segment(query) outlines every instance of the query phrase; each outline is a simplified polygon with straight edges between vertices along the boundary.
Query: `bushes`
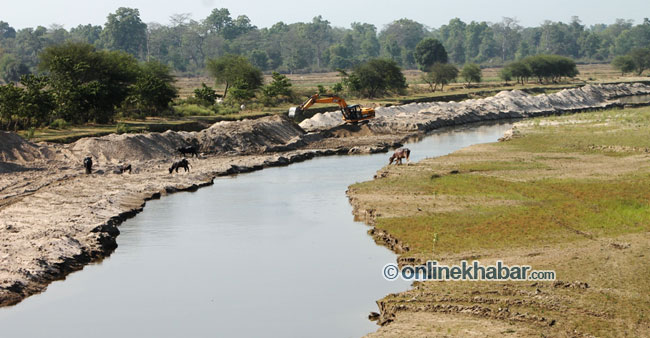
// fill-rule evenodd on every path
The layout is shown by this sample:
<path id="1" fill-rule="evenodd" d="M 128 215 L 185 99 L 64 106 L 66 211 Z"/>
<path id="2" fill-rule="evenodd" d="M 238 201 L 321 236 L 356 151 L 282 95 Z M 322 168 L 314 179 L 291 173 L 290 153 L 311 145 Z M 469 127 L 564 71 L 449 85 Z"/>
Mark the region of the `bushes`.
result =
<path id="1" fill-rule="evenodd" d="M 67 129 L 69 126 L 68 122 L 61 118 L 57 118 L 59 119 L 56 119 L 50 123 L 49 128 L 54 129 Z"/>
<path id="2" fill-rule="evenodd" d="M 215 104 L 217 99 L 219 96 L 214 89 L 208 86 L 204 83 L 202 83 L 202 87 L 194 90 L 194 96 L 196 100 L 205 106 L 211 106 Z"/>
<path id="3" fill-rule="evenodd" d="M 10 129 L 12 124 L 14 130 L 47 124 L 50 120 L 52 116 L 52 109 L 55 107 L 54 102 L 54 98 L 51 92 L 45 89 L 47 84 L 47 78 L 42 76 L 25 75 L 21 79 L 21 86 L 19 87 L 12 83 L 0 87 L 0 125 L 5 129 Z"/>
<path id="4" fill-rule="evenodd" d="M 454 65 L 445 63 L 435 63 L 430 69 L 427 73 L 423 74 L 422 78 L 429 86 L 432 92 L 436 90 L 438 85 L 440 85 L 442 90 L 444 89 L 444 85 L 454 80 L 458 75 L 459 71 Z"/>
<path id="5" fill-rule="evenodd" d="M 531 77 L 536 77 L 540 83 L 545 82 L 556 82 L 565 77 L 572 78 L 579 74 L 575 62 L 569 58 L 556 55 L 537 55 L 527 57 L 519 61 L 513 62 L 505 66 L 501 74 L 502 79 L 516 78 L 518 82 L 522 84 Z"/>
<path id="6" fill-rule="evenodd" d="M 625 56 L 618 56 L 612 61 L 612 65 L 616 68 L 620 70 L 623 74 L 634 71 L 638 76 L 642 75 L 643 71 L 650 68 L 650 48 L 638 48 L 633 50 Z"/>
<path id="7" fill-rule="evenodd" d="M 460 76 L 466 81 L 468 86 L 473 82 L 477 83 L 482 81 L 482 72 L 480 67 L 476 64 L 472 63 L 467 63 L 469 64 L 465 64 L 461 72 L 460 71 Z"/>
<path id="8" fill-rule="evenodd" d="M 407 87 L 406 80 L 400 68 L 395 61 L 383 59 L 373 59 L 354 68 L 353 72 L 348 77 L 346 73 L 341 73 L 346 77 L 342 80 L 344 84 L 350 92 L 370 98 L 384 95 L 389 92 L 402 93 Z"/>
<path id="9" fill-rule="evenodd" d="M 289 101 L 293 96 L 293 92 L 291 89 L 292 85 L 288 78 L 284 75 L 280 74 L 276 72 L 272 72 L 272 79 L 273 79 L 271 83 L 262 87 L 262 94 L 261 101 L 266 105 L 274 105 L 281 101 Z"/>

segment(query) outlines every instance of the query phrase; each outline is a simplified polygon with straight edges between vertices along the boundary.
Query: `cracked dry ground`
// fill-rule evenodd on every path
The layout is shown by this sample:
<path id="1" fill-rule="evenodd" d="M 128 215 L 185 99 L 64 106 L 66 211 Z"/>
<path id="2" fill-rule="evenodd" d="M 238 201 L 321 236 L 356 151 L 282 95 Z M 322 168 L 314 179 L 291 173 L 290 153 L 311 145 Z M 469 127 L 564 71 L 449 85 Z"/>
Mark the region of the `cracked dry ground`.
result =
<path id="1" fill-rule="evenodd" d="M 516 337 L 633 337 L 650 336 L 650 209 L 650 147 L 649 132 L 650 108 L 598 112 L 542 119 L 557 123 L 522 122 L 509 141 L 473 146 L 440 158 L 424 160 L 414 165 L 387 167 L 378 172 L 375 180 L 351 186 L 349 195 L 357 216 L 375 227 L 371 232 L 379 243 L 387 245 L 400 254 L 399 265 L 422 263 L 430 259 L 449 265 L 465 260 L 478 260 L 485 265 L 501 260 L 506 264 L 530 265 L 537 270 L 555 270 L 558 278 L 553 282 L 416 282 L 409 291 L 389 295 L 379 301 L 382 328 L 367 337 L 511 336 Z"/>

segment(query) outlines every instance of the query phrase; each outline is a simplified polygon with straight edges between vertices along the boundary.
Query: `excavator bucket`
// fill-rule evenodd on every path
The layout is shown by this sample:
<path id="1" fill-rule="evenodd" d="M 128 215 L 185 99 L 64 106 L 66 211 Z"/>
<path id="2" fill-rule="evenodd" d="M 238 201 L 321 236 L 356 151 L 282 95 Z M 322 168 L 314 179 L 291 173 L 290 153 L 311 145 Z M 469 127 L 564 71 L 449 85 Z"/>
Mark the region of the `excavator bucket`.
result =
<path id="1" fill-rule="evenodd" d="M 291 118 L 293 118 L 297 116 L 301 115 L 302 111 L 300 108 L 301 107 L 292 107 L 289 109 L 288 116 Z"/>

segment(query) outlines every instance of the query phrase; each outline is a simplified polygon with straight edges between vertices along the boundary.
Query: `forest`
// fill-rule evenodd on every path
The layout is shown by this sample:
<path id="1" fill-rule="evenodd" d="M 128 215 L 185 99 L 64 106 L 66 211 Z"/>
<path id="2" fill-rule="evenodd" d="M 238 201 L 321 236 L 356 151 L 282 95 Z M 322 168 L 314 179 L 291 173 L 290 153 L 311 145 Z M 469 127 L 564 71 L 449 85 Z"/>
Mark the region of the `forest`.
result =
<path id="1" fill-rule="evenodd" d="M 436 28 L 405 18 L 394 21 L 379 29 L 372 24 L 355 22 L 348 28 L 334 27 L 320 15 L 309 22 L 287 23 L 279 22 L 267 28 L 258 28 L 244 15 L 233 18 L 227 8 L 213 9 L 204 19 L 194 19 L 188 14 L 174 14 L 166 24 L 142 22 L 138 9 L 123 7 L 108 15 L 105 25 L 81 25 L 68 29 L 56 24 L 31 28 L 15 29 L 8 22 L 0 21 L 0 75 L 5 82 L 20 81 L 20 76 L 37 70 L 40 55 L 47 47 L 70 41 L 88 43 L 100 50 L 125 51 L 141 61 L 158 61 L 176 72 L 189 75 L 204 74 L 208 60 L 231 54 L 245 56 L 256 67 L 264 72 L 297 73 L 320 72 L 351 68 L 374 58 L 390 59 L 405 70 L 417 68 L 416 47 L 423 39 L 434 38 L 441 42 L 448 55 L 449 62 L 456 64 L 474 63 L 484 66 L 496 66 L 537 54 L 559 55 L 586 62 L 608 62 L 633 50 L 650 45 L 650 22 L 647 18 L 636 26 L 631 20 L 617 19 L 614 23 L 585 26 L 578 17 L 573 17 L 569 23 L 546 21 L 536 27 L 522 27 L 515 18 L 504 17 L 500 22 L 464 22 L 456 17 Z"/>

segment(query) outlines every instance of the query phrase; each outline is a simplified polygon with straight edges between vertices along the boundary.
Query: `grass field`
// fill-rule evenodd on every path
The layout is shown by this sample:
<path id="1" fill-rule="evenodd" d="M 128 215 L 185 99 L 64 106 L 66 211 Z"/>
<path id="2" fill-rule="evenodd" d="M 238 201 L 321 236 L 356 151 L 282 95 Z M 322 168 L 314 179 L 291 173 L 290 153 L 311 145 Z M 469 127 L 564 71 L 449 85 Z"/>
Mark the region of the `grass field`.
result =
<path id="1" fill-rule="evenodd" d="M 519 125 L 517 136 L 506 142 L 473 146 L 441 158 L 423 160 L 415 165 L 385 168 L 386 177 L 350 186 L 351 194 L 364 208 L 376 211 L 376 227 L 387 232 L 407 245 L 411 250 L 401 255 L 421 261 L 434 259 L 448 263 L 466 259 L 480 259 L 482 263 L 501 259 L 512 264 L 531 264 L 533 268 L 555 270 L 560 280 L 573 283 L 571 287 L 559 288 L 549 281 L 532 287 L 532 283 L 454 282 L 422 282 L 413 290 L 381 300 L 389 307 L 397 307 L 398 320 L 407 322 L 393 328 L 412 327 L 408 313 L 427 305 L 432 318 L 439 315 L 433 305 L 474 306 L 484 307 L 483 315 L 502 322 L 485 325 L 499 325 L 512 321 L 512 313 L 524 314 L 536 320 L 522 318 L 519 324 L 508 329 L 522 336 L 647 336 L 650 332 L 650 278 L 650 265 L 646 257 L 650 245 L 650 108 L 611 110 L 529 120 Z M 428 329 L 453 329 L 450 335 L 464 335 L 451 318 Z M 392 336 L 390 325 L 378 332 L 377 337 Z M 576 289 L 574 281 L 587 283 L 588 287 Z M 555 320 L 553 325 L 539 321 L 542 317 Z M 416 329 L 408 336 L 427 336 Z M 498 311 L 508 307 L 508 315 Z M 481 298 L 479 302 L 472 301 L 472 297 Z"/>

